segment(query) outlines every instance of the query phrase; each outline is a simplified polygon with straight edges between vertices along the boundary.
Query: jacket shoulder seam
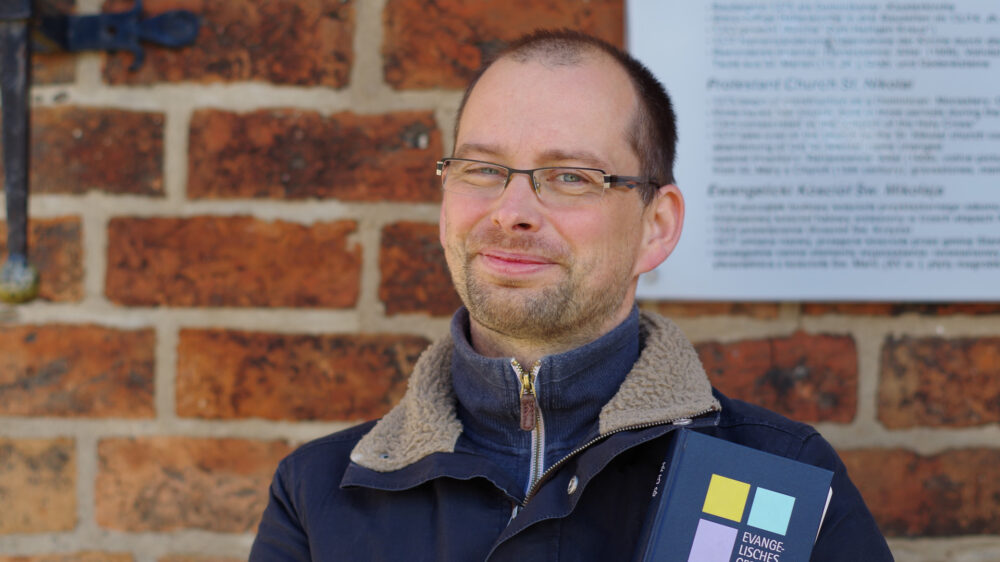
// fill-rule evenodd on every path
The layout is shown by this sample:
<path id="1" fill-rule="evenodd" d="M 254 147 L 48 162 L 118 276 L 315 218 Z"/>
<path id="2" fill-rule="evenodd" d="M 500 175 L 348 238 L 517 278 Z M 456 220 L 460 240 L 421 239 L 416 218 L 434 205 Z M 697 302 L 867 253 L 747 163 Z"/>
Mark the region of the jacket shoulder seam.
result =
<path id="1" fill-rule="evenodd" d="M 356 443 L 361 437 L 369 432 L 375 421 L 373 420 L 336 432 L 327 435 L 305 443 L 300 446 L 290 453 L 287 458 L 298 457 L 308 453 L 312 450 L 322 447 Z"/>

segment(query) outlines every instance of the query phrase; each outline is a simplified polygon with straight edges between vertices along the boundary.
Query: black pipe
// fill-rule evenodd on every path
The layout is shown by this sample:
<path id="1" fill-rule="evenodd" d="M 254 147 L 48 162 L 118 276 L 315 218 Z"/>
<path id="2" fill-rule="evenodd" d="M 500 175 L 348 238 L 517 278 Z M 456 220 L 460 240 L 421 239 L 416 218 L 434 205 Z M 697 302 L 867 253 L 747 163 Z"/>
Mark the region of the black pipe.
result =
<path id="1" fill-rule="evenodd" d="M 27 234 L 28 212 L 29 135 L 30 43 L 28 33 L 28 19 L 30 15 L 30 0 L 14 1 L 6 0 L 0 11 L 0 94 L 2 98 L 2 125 L 3 155 L 8 234 L 7 239 L 8 257 L 0 272 L 0 300 L 19 303 L 34 299 L 38 289 L 38 273 L 28 262 Z"/>

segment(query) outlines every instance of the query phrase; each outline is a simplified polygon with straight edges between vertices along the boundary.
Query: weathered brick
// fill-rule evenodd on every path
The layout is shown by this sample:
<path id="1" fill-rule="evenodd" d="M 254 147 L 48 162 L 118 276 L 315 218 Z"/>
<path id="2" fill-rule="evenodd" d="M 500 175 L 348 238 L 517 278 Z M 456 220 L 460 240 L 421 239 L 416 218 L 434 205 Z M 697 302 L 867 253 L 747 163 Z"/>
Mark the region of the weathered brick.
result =
<path id="1" fill-rule="evenodd" d="M 68 302 L 79 301 L 83 296 L 83 277 L 81 223 L 79 217 L 61 217 L 45 219 L 30 219 L 29 224 L 28 248 L 31 264 L 38 269 L 40 278 L 39 291 L 39 299 L 58 302 Z M 7 256 L 7 224 L 0 220 L 0 255 Z"/>
<path id="2" fill-rule="evenodd" d="M 50 53 L 33 53 L 32 58 L 31 81 L 33 85 L 53 85 L 68 84 L 75 81 L 76 57 L 69 53 L 54 52 Z"/>
<path id="3" fill-rule="evenodd" d="M 130 54 L 120 53 L 106 56 L 104 79 L 113 84 L 144 84 L 181 81 L 226 82 L 254 80 L 278 84 L 341 87 L 347 84 L 354 57 L 352 47 L 355 24 L 355 3 L 350 0 L 259 0 L 252 2 L 222 2 L 210 0 L 147 0 L 143 3 L 144 13 L 151 16 L 171 10 L 184 9 L 194 12 L 201 18 L 202 26 L 195 44 L 178 49 L 160 48 L 146 44 L 146 61 L 138 71 L 128 71 L 133 59 Z M 132 8 L 133 0 L 110 0 L 105 2 L 105 11 L 120 11 Z"/>
<path id="4" fill-rule="evenodd" d="M 260 417 L 270 419 L 327 420 L 358 420 L 379 417 L 398 401 L 405 389 L 406 380 L 418 356 L 429 342 L 417 336 L 380 336 L 288 335 L 216 330 L 182 330 L 180 337 L 176 389 L 178 415 L 187 417 L 226 418 Z"/>
<path id="5" fill-rule="evenodd" d="M 950 450 L 937 455 L 924 456 L 900 449 L 870 449 L 840 452 L 853 480 L 860 490 L 883 532 L 888 535 L 911 537 L 923 536 L 994 535 L 1000 533 L 1000 480 L 997 476 L 997 468 L 1000 464 L 1000 449 L 971 448 Z"/>
<path id="6" fill-rule="evenodd" d="M 797 332 L 790 336 L 730 343 L 704 342 L 696 346 L 707 373 L 715 386 L 728 396 L 745 400 L 772 409 L 797 420 L 809 422 L 827 421 L 834 422 L 850 422 L 856 414 L 858 373 L 856 348 L 853 339 L 847 336 L 820 335 Z"/>
<path id="7" fill-rule="evenodd" d="M 712 316 L 740 316 L 761 319 L 772 319 L 777 317 L 779 312 L 779 303 L 735 302 L 689 301 L 643 301 L 639 305 L 644 309 L 653 311 L 668 317 L 689 317 Z"/>
<path id="8" fill-rule="evenodd" d="M 116 194 L 163 195 L 163 136 L 164 116 L 160 113 L 72 106 L 38 107 L 31 112 L 31 141 L 30 188 L 33 193 L 83 193 L 93 189 Z"/>
<path id="9" fill-rule="evenodd" d="M 285 442 L 156 436 L 158 437 L 103 439 L 98 446 L 99 471 L 96 482 L 96 521 L 103 528 L 134 532 L 191 529 L 235 533 L 253 531 L 266 504 L 268 485 L 279 460 L 291 451 Z"/>
<path id="10" fill-rule="evenodd" d="M 51 554 L 23 556 L 0 556 L 0 562 L 132 562 L 134 559 L 131 554 L 107 552 L 87 551 L 86 552 Z"/>
<path id="11" fill-rule="evenodd" d="M 959 315 L 983 315 L 1000 314 L 1000 304 L 990 303 L 803 303 L 801 308 L 804 315 L 832 315 L 898 316 L 910 313 L 936 316 Z"/>
<path id="12" fill-rule="evenodd" d="M 209 110 L 199 110 L 192 116 L 190 134 L 188 194 L 193 198 L 281 198 L 285 199 L 328 198 L 356 201 L 435 201 L 439 198 L 440 185 L 434 173 L 434 163 L 442 155 L 441 135 L 431 112 L 403 112 L 375 115 L 360 115 L 344 112 L 326 116 L 310 111 L 273 109 L 244 113 Z"/>
<path id="13" fill-rule="evenodd" d="M 900 337 L 887 339 L 883 346 L 881 358 L 878 418 L 885 426 L 893 429 L 920 426 L 945 426 L 960 427 L 1000 422 L 1000 338 L 963 338 L 957 339 Z"/>
<path id="14" fill-rule="evenodd" d="M 46 53 L 42 54 L 33 54 L 32 61 L 31 79 L 33 85 L 47 85 L 68 84 L 75 81 L 76 56 L 68 53 Z"/>
<path id="15" fill-rule="evenodd" d="M 381 275 L 379 297 L 385 306 L 386 314 L 391 315 L 403 313 L 426 313 L 437 316 L 451 315 L 462 304 L 454 289 L 439 240 L 439 227 L 435 224 L 408 222 L 398 222 L 387 226 L 383 229 L 379 264 Z"/>
<path id="16" fill-rule="evenodd" d="M 501 0 L 487 0 L 472 2 L 456 0 L 417 1 L 411 0 L 388 0 L 383 12 L 383 52 L 385 79 L 393 87 L 403 89 L 440 87 L 447 88 L 463 88 L 482 62 L 501 47 L 503 43 L 538 28 L 572 28 L 587 32 L 617 45 L 623 44 L 623 2 L 619 0 L 592 0 L 585 2 L 574 0 L 511 1 Z"/>
<path id="17" fill-rule="evenodd" d="M 65 438 L 49 439 L 14 439 L 0 438 L 0 495 L 3 507 L 0 511 L 0 534 L 53 532 L 72 530 L 76 525 L 76 475 L 75 446 L 73 441 Z"/>
<path id="18" fill-rule="evenodd" d="M 121 330 L 92 325 L 0 325 L 0 415 L 37 416 L 146 418 L 154 415 L 153 401 L 155 336 L 152 330 Z"/>
<path id="19" fill-rule="evenodd" d="M 303 225 L 281 221 L 268 222 L 247 217 L 223 217 L 201 216 L 188 218 L 116 218 L 109 223 L 106 294 L 113 302 L 133 306 L 145 305 L 262 307 L 266 306 L 343 308 L 354 306 L 358 296 L 360 280 L 361 248 L 349 239 L 358 227 L 352 220 Z"/>

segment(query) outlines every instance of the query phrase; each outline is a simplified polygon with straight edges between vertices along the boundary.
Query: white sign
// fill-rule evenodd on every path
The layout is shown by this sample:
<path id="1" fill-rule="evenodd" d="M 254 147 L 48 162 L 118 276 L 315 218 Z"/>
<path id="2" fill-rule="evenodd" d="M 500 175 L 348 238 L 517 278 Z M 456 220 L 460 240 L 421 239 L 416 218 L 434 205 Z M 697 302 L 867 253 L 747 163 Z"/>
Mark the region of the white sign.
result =
<path id="1" fill-rule="evenodd" d="M 996 0 L 915 1 L 815 0 L 630 0 L 627 6 L 628 49 L 657 75 L 671 94 L 678 115 L 679 139 L 676 178 L 688 205 L 681 244 L 664 265 L 640 279 L 639 295 L 646 298 L 772 300 L 915 300 L 1000 301 L 1000 3 Z"/>

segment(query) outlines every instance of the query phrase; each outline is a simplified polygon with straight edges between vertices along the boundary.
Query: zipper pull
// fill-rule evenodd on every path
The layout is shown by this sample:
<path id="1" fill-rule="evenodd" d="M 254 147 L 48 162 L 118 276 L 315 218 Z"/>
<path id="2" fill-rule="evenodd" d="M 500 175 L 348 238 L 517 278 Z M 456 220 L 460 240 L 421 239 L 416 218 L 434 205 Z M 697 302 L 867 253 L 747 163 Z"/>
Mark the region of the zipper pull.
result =
<path id="1" fill-rule="evenodd" d="M 511 364 L 520 380 L 521 384 L 520 405 L 520 428 L 524 431 L 533 431 L 536 425 L 538 415 L 537 408 L 537 403 L 533 379 L 537 374 L 540 367 L 540 362 L 536 363 L 530 374 L 525 373 L 517 361 L 512 359 Z"/>
<path id="2" fill-rule="evenodd" d="M 520 428 L 524 431 L 531 431 L 535 428 L 537 416 L 537 406 L 535 398 L 533 394 L 529 395 L 522 391 L 520 398 Z"/>

